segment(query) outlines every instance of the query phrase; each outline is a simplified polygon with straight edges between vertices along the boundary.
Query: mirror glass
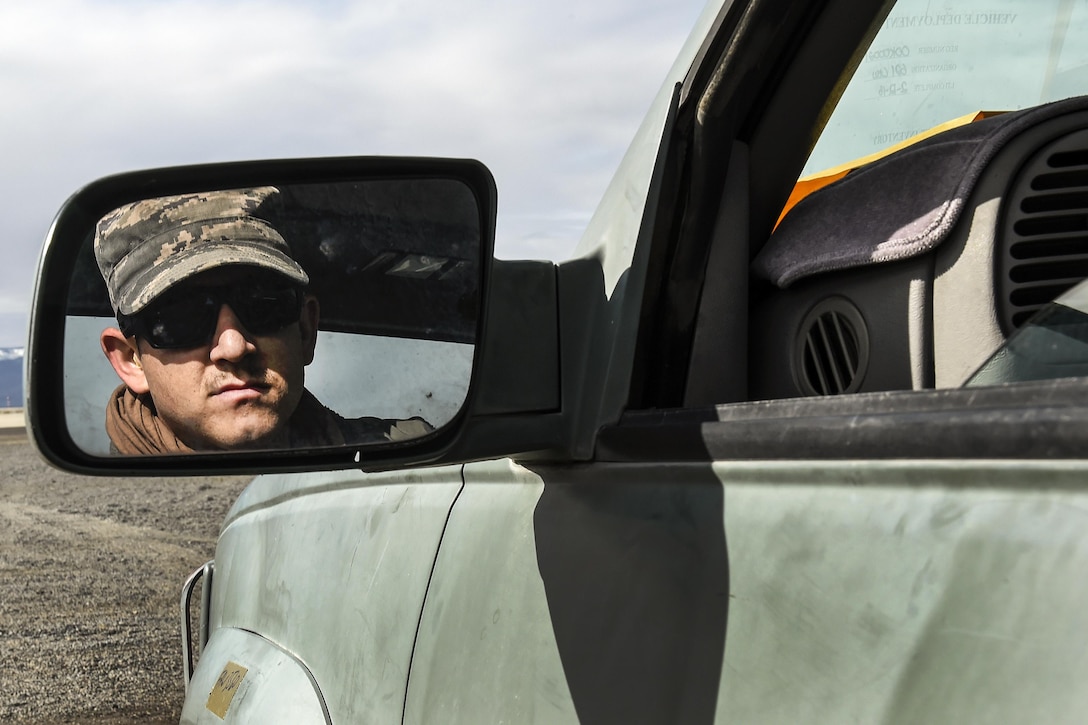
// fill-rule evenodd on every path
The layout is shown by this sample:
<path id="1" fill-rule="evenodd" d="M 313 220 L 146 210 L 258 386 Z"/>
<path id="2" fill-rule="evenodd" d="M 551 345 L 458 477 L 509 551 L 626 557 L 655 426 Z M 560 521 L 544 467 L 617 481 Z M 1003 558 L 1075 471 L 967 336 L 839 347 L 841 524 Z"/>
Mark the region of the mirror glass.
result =
<path id="1" fill-rule="evenodd" d="M 105 215 L 81 247 L 70 282 L 64 338 L 64 391 L 66 420 L 73 441 L 88 454 L 104 455 L 376 445 L 432 434 L 455 417 L 466 401 L 479 319 L 482 257 L 480 209 L 472 189 L 461 180 L 401 178 L 210 191 L 135 201 Z"/>

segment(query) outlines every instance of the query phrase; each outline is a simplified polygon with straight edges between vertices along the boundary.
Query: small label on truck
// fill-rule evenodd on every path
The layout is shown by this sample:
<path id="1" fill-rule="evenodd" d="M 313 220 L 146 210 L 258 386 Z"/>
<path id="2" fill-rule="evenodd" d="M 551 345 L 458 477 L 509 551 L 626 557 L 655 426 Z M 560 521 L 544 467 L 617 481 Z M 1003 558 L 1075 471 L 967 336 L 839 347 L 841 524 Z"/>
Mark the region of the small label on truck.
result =
<path id="1" fill-rule="evenodd" d="M 221 719 L 225 719 L 226 714 L 237 691 L 249 669 L 229 660 L 223 669 L 210 693 L 205 707 Z"/>

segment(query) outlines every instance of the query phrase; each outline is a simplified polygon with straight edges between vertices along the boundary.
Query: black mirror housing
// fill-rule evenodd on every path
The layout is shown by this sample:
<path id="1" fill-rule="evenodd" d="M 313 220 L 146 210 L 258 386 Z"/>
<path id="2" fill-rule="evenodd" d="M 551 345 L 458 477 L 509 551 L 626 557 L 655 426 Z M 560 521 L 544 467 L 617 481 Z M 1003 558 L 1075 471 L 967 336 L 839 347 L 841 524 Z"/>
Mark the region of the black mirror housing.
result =
<path id="1" fill-rule="evenodd" d="M 132 172 L 97 180 L 70 197 L 57 215 L 40 256 L 27 349 L 26 404 L 30 436 L 45 459 L 62 468 L 83 473 L 199 474 L 237 472 L 284 472 L 343 468 L 382 469 L 493 456 L 496 441 L 487 431 L 504 430 L 503 446 L 513 450 L 550 448 L 558 437 L 555 415 L 540 416 L 539 424 L 526 426 L 527 413 L 558 413 L 559 389 L 555 267 L 547 262 L 493 263 L 497 194 L 492 174 L 476 160 L 357 157 L 225 163 Z M 350 261 L 327 265 L 308 263 L 312 286 L 324 297 L 321 330 L 344 335 L 373 335 L 437 345 L 469 346 L 461 401 L 426 435 L 365 445 L 313 446 L 176 455 L 118 456 L 95 450 L 73 436 L 65 390 L 96 351 L 64 350 L 71 322 L 85 315 L 91 325 L 113 312 L 102 301 L 103 287 L 88 252 L 97 222 L 112 211 L 131 202 L 209 190 L 270 186 L 293 189 L 330 188 L 336 190 L 328 199 L 365 186 L 402 216 L 370 225 L 360 239 L 384 235 L 398 239 Z M 457 234 L 434 241 L 430 229 L 450 216 L 436 200 L 442 194 L 428 190 L 411 199 L 399 190 L 437 181 L 472 200 L 463 228 L 475 229 L 471 246 L 449 241 Z M 337 264 L 366 276 L 370 296 L 340 294 L 335 290 L 359 285 L 338 277 Z M 322 229 L 340 199 L 307 207 L 307 223 Z M 407 289 L 427 290 L 429 302 L 416 304 Z M 517 362 L 518 375 L 501 374 L 504 359 Z M 492 300 L 493 274 L 497 271 L 501 301 Z M 518 341 L 531 325 L 531 345 Z"/>

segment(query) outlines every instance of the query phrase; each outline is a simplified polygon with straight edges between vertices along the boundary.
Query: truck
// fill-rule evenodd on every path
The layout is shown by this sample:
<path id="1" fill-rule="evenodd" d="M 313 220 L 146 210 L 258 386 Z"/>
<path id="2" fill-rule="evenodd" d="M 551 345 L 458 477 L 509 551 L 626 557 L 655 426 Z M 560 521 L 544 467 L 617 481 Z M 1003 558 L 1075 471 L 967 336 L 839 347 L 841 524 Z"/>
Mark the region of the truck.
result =
<path id="1" fill-rule="evenodd" d="M 495 260 L 496 182 L 477 160 L 353 157 L 212 164 L 126 173 L 88 184 L 61 208 L 41 255 L 26 357 L 27 423 L 38 449 L 53 464 L 87 474 L 260 473 L 228 511 L 212 561 L 197 569 L 181 594 L 186 723 L 358 723 L 1081 722 L 1088 707 L 1088 536 L 1088 392 L 1084 364 L 1088 227 L 1088 6 L 1069 0 L 709 0 L 569 261 Z M 96 223 L 115 209 L 145 198 L 269 185 L 289 192 L 295 209 L 287 220 L 322 306 L 322 324 L 306 387 L 345 416 L 422 417 L 430 431 L 398 440 L 172 455 L 111 455 L 100 408 L 115 380 L 92 348 L 112 314 L 90 249 Z"/>

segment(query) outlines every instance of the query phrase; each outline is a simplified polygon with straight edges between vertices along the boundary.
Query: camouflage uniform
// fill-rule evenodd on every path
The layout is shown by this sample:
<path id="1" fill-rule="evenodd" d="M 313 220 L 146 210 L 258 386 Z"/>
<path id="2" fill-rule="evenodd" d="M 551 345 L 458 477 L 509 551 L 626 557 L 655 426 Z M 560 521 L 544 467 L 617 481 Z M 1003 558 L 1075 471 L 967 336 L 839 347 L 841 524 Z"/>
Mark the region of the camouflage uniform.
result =
<path id="1" fill-rule="evenodd" d="M 250 189 L 206 192 L 143 200 L 123 206 L 103 218 L 98 224 L 94 242 L 95 255 L 115 313 L 130 315 L 138 312 L 171 287 L 201 272 L 230 265 L 244 265 L 276 272 L 302 287 L 309 283 L 307 273 L 292 259 L 289 245 L 270 223 L 257 215 L 278 204 L 279 194 L 273 186 Z"/>

